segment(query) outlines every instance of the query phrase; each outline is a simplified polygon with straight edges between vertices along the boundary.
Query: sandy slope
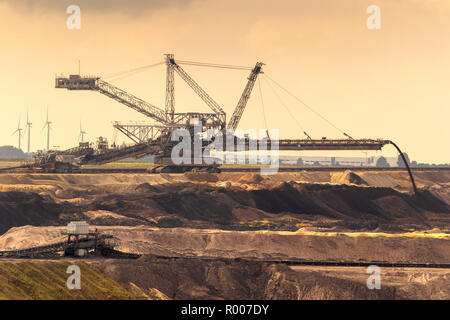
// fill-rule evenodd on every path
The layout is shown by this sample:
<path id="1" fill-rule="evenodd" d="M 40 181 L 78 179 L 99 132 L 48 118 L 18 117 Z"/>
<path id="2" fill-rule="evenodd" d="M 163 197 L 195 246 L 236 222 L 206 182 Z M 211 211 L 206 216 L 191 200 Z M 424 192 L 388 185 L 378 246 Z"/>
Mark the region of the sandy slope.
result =
<path id="1" fill-rule="evenodd" d="M 445 299 L 450 299 L 450 288 L 448 284 L 450 277 L 449 270 L 443 269 L 381 268 L 381 290 L 368 290 L 366 268 L 322 267 L 289 267 L 285 265 L 219 258 L 206 260 L 190 259 L 163 259 L 150 256 L 144 256 L 136 261 L 110 260 L 96 261 L 95 265 L 104 273 L 127 287 L 137 286 L 145 291 L 157 291 L 172 299 Z"/>
<path id="2" fill-rule="evenodd" d="M 264 179 L 258 175 L 229 175 L 226 181 L 194 182 L 185 179 L 198 179 L 200 174 L 180 175 L 120 175 L 0 175 L 3 180 L 11 180 L 9 184 L 2 187 L 20 190 L 0 192 L 0 233 L 12 227 L 24 225 L 62 225 L 72 220 L 86 220 L 95 225 L 148 225 L 162 227 L 214 228 L 232 230 L 296 230 L 301 226 L 334 227 L 341 231 L 348 230 L 395 231 L 415 229 L 450 228 L 450 206 L 440 198 L 444 193 L 438 196 L 423 188 L 418 196 L 402 193 L 391 188 L 371 187 L 363 185 L 275 181 L 276 176 Z M 352 175 L 340 175 L 339 179 L 349 179 L 360 183 L 363 178 Z M 212 180 L 218 176 L 206 174 Z"/>
<path id="3" fill-rule="evenodd" d="M 66 188 L 70 186 L 104 185 L 109 186 L 117 184 L 135 184 L 148 183 L 152 184 L 171 183 L 193 181 L 228 181 L 238 183 L 250 183 L 261 182 L 262 180 L 274 182 L 289 181 L 293 181 L 315 183 L 328 183 L 347 184 L 351 183 L 343 172 L 311 171 L 306 171 L 302 172 L 282 172 L 272 175 L 266 175 L 255 180 L 254 176 L 259 176 L 258 174 L 232 173 L 210 174 L 169 174 L 165 173 L 161 174 L 46 174 L 14 173 L 0 174 L 0 185 L 35 185 L 54 186 L 58 188 Z M 378 187 L 396 187 L 406 189 L 410 188 L 409 176 L 405 170 L 393 171 L 360 171 L 356 168 L 350 172 L 360 177 L 367 182 L 367 186 Z M 419 187 L 430 187 L 434 185 L 446 184 L 450 183 L 450 170 L 444 171 L 415 171 L 414 176 Z"/>
<path id="4" fill-rule="evenodd" d="M 338 235 L 332 233 L 304 231 L 294 232 L 205 230 L 181 228 L 166 228 L 162 229 L 145 226 L 131 227 L 117 226 L 115 227 L 98 227 L 99 231 L 114 235 L 117 239 L 118 249 L 128 252 L 173 256 L 183 255 L 190 256 L 225 257 L 231 258 L 244 257 L 271 258 L 293 258 L 311 260 L 338 261 L 380 261 L 422 263 L 450 263 L 450 235 L 440 233 L 436 230 L 429 233 L 394 234 L 378 234 L 350 233 Z M 12 229 L 0 237 L 0 249 L 14 248 L 24 248 L 42 244 L 55 242 L 62 239 L 63 227 L 34 227 L 27 226 Z"/>

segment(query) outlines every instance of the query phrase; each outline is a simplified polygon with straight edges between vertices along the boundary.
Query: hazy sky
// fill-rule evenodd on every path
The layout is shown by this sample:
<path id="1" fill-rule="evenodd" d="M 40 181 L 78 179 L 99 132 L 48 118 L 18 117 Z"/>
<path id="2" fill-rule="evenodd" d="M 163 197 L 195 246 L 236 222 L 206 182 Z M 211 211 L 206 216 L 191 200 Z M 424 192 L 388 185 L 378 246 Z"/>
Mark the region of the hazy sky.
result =
<path id="1" fill-rule="evenodd" d="M 353 137 L 387 138 L 397 142 L 412 159 L 422 162 L 450 162 L 449 134 L 450 99 L 450 2 L 446 0 L 358 0 L 336 1 L 331 0 L 301 1 L 183 0 L 162 1 L 78 0 L 64 1 L 0 0 L 0 65 L 2 72 L 0 79 L 0 145 L 17 145 L 17 136 L 11 136 L 21 115 L 23 128 L 28 107 L 32 123 L 32 150 L 43 149 L 46 142 L 45 131 L 41 133 L 48 105 L 53 128 L 50 145 L 68 148 L 77 145 L 80 119 L 90 141 L 101 135 L 112 138 L 112 121 L 146 121 L 144 116 L 96 92 L 72 92 L 54 88 L 54 75 L 77 73 L 80 59 L 82 73 L 104 75 L 162 61 L 164 53 L 174 53 L 176 59 L 252 66 L 258 61 L 265 62 L 264 71 Z M 291 112 L 287 112 L 262 76 L 260 82 L 268 128 L 279 128 L 281 137 L 303 137 L 298 123 L 313 137 L 342 137 L 339 132 L 281 91 L 277 92 Z M 246 82 L 248 71 L 225 70 L 184 66 L 185 70 L 223 107 L 230 117 Z M 160 107 L 164 107 L 165 67 L 159 66 L 127 78 L 116 80 L 114 84 Z M 259 91 L 257 84 L 239 127 L 257 129 L 265 127 Z M 178 77 L 176 83 L 176 111 L 209 111 Z M 66 7 L 77 3 L 81 8 L 81 30 L 69 30 L 66 26 Z M 368 30 L 366 8 L 373 4 L 381 7 L 381 30 Z M 388 146 L 382 153 L 389 156 L 396 153 Z M 26 138 L 21 147 L 26 150 Z M 119 135 L 117 141 L 127 140 Z"/>

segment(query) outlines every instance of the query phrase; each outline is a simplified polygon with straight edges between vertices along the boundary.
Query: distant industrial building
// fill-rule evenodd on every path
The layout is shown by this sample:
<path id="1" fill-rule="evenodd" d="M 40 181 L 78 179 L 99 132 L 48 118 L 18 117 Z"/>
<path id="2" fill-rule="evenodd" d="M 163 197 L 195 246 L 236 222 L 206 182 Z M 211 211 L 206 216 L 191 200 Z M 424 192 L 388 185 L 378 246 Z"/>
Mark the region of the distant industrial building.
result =
<path id="1" fill-rule="evenodd" d="M 334 166 L 353 166 L 357 167 L 372 166 L 376 166 L 377 159 L 382 156 L 360 157 L 342 157 L 320 156 L 303 156 L 299 157 L 293 156 L 280 156 L 280 165 L 311 165 Z M 397 157 L 385 157 L 390 166 L 397 166 Z"/>

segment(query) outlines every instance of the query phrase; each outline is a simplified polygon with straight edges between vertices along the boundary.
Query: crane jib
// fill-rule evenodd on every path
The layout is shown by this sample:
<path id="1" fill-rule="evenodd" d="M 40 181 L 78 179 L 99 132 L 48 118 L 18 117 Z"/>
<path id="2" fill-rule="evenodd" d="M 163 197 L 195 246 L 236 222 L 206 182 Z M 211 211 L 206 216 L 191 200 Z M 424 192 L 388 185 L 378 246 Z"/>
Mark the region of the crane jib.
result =
<path id="1" fill-rule="evenodd" d="M 262 72 L 262 68 L 263 62 L 257 62 L 255 66 L 252 70 L 248 79 L 247 85 L 246 85 L 237 105 L 229 122 L 227 128 L 233 130 L 237 129 L 239 123 L 251 94 L 253 88 L 258 76 Z"/>

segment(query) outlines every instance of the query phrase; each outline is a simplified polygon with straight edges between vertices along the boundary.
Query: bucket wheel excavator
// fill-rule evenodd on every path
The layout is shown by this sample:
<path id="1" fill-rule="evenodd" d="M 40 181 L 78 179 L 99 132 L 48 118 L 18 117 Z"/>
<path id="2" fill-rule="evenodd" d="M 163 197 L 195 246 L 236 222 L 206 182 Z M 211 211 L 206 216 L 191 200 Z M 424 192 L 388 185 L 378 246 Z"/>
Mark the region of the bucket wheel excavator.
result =
<path id="1" fill-rule="evenodd" d="M 116 122 L 113 126 L 134 141 L 134 145 L 122 148 L 115 148 L 99 152 L 90 153 L 81 158 L 79 164 L 100 164 L 115 161 L 132 156 L 138 158 L 149 154 L 154 155 L 156 167 L 153 172 L 183 172 L 193 170 L 216 172 L 220 171 L 218 162 L 212 161 L 190 161 L 190 163 L 174 164 L 171 158 L 172 151 L 177 142 L 171 140 L 172 133 L 179 128 L 187 129 L 191 134 L 191 141 L 194 141 L 194 124 L 201 123 L 201 133 L 205 133 L 209 129 L 217 130 L 225 133 L 234 132 L 238 126 L 248 102 L 258 76 L 262 73 L 263 62 L 257 62 L 253 68 L 227 65 L 210 64 L 188 61 L 176 61 L 173 54 L 165 54 L 166 74 L 166 90 L 165 109 L 160 108 L 129 93 L 107 82 L 100 77 L 73 75 L 55 77 L 55 87 L 67 89 L 72 91 L 85 90 L 96 91 L 140 113 L 157 122 L 157 125 L 147 125 L 141 128 L 137 125 L 129 125 Z M 250 70 L 247 82 L 228 124 L 226 120 L 226 114 L 222 107 L 180 66 L 183 64 L 200 66 Z M 268 136 L 267 147 L 272 149 L 272 143 L 276 143 L 276 147 L 280 150 L 381 150 L 384 145 L 392 143 L 388 140 L 376 139 L 354 139 L 345 133 L 346 139 L 313 139 L 305 133 L 308 139 L 282 139 L 272 142 Z M 207 113 L 196 112 L 180 113 L 175 112 L 175 98 L 174 77 L 177 73 L 213 112 Z M 246 148 L 250 145 L 250 140 L 246 136 L 245 141 Z M 212 143 L 202 142 L 202 150 Z M 240 138 L 233 136 L 235 142 Z M 193 143 L 190 150 L 194 150 Z"/>

